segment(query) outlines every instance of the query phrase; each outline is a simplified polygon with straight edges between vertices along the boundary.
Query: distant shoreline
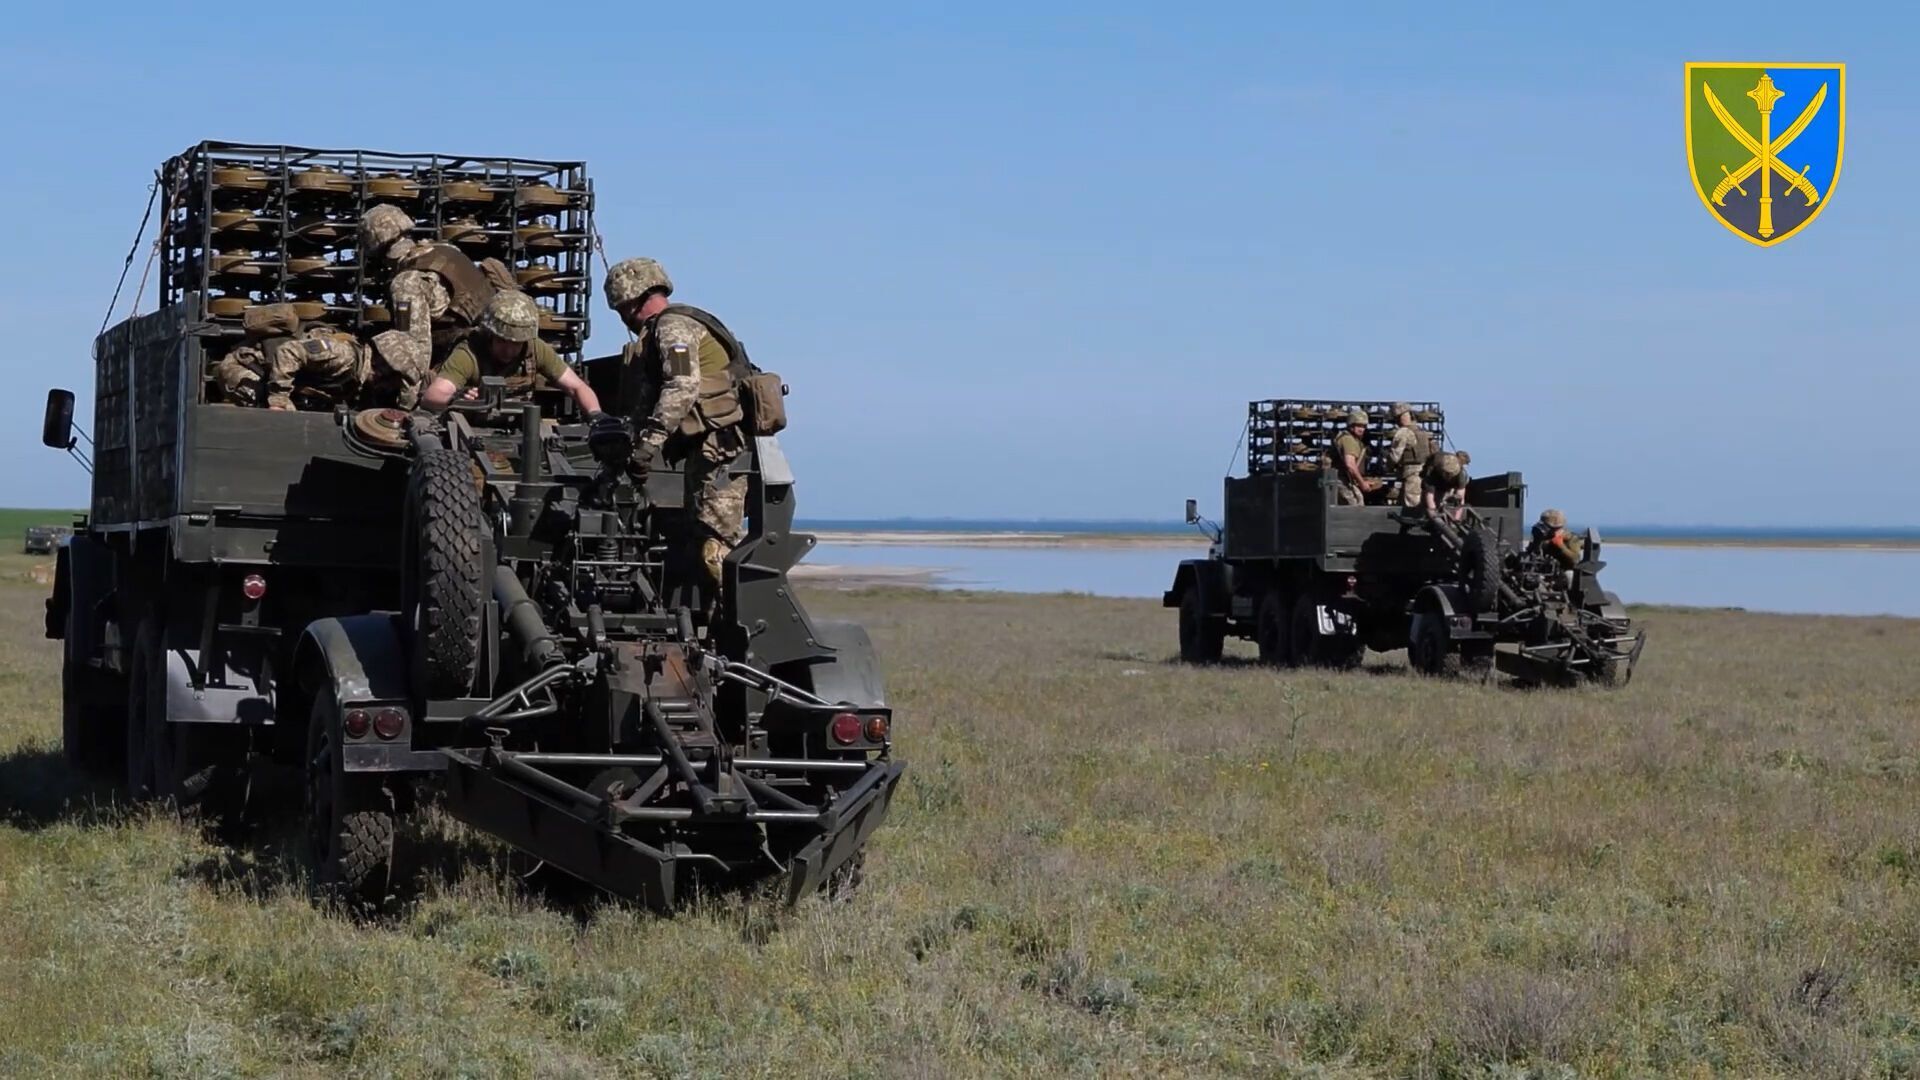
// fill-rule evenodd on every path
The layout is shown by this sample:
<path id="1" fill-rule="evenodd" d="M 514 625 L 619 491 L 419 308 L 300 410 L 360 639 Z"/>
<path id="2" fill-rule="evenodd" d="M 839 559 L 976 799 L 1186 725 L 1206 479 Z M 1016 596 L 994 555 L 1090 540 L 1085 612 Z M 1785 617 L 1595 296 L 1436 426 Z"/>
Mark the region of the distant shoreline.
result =
<path id="1" fill-rule="evenodd" d="M 1073 532 L 1005 530 L 975 531 L 963 529 L 877 529 L 821 530 L 814 534 L 818 543 L 847 547 L 872 546 L 1075 549 L 1122 548 L 1204 549 L 1208 539 L 1197 532 Z M 1857 536 L 1810 537 L 1753 535 L 1603 533 L 1604 544 L 1621 546 L 1749 549 L 1920 552 L 1920 536 L 1861 537 Z"/>

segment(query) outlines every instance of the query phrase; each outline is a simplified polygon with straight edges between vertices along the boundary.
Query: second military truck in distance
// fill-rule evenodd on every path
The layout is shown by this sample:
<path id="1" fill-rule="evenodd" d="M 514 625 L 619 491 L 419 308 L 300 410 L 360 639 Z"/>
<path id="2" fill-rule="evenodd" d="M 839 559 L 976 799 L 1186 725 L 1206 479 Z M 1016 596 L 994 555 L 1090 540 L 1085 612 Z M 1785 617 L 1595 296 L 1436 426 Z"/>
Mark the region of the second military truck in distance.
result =
<path id="1" fill-rule="evenodd" d="M 623 422 L 588 424 L 562 392 L 504 404 L 501 379 L 442 418 L 333 403 L 282 411 L 220 400 L 209 367 L 241 341 L 250 307 L 285 302 L 327 333 L 362 336 L 391 320 L 354 245 L 354 222 L 376 201 L 406 204 L 423 240 L 445 239 L 506 264 L 542 307 L 541 336 L 616 401 L 621 365 L 579 360 L 591 291 L 591 187 L 579 162 L 202 143 L 165 165 L 160 308 L 111 326 L 94 343 L 93 485 L 85 525 L 59 548 L 46 636 L 63 641 L 63 740 L 72 764 L 120 778 L 132 796 L 185 804 L 223 800 L 231 781 L 279 768 L 296 771 L 315 877 L 329 895 L 374 904 L 391 895 L 404 815 L 436 790 L 444 810 L 549 866 L 664 911 L 694 885 L 786 879 L 789 900 L 855 877 L 864 842 L 883 819 L 904 766 L 890 756 L 891 716 L 873 649 L 860 626 L 810 617 L 786 580 L 813 540 L 793 530 L 793 479 L 772 437 L 748 440 L 747 538 L 728 556 L 718 597 L 673 562 L 684 520 L 679 475 L 664 466 L 637 488 L 625 471 L 633 433 Z M 74 395 L 50 393 L 43 441 L 72 449 Z"/>
<path id="2" fill-rule="evenodd" d="M 1179 611 L 1180 655 L 1189 662 L 1218 661 L 1228 636 L 1256 642 L 1261 661 L 1283 666 L 1356 667 L 1368 649 L 1384 652 L 1407 648 L 1413 667 L 1426 673 L 1489 676 L 1496 669 L 1528 683 L 1624 685 L 1645 643 L 1616 596 L 1600 587 L 1600 537 L 1587 532 L 1582 563 L 1568 571 L 1527 543 L 1523 480 L 1517 471 L 1470 479 L 1460 521 L 1390 504 L 1339 505 L 1325 456 L 1353 408 L 1368 413 L 1368 476 L 1389 475 L 1381 453 L 1391 431 L 1390 403 L 1263 400 L 1248 405 L 1247 475 L 1224 480 L 1224 521 L 1214 529 L 1208 557 L 1182 561 L 1162 603 Z M 1415 403 L 1413 415 L 1437 448 L 1446 445 L 1444 414 L 1436 403 Z M 1188 500 L 1188 520 L 1200 525 L 1194 501 Z"/>

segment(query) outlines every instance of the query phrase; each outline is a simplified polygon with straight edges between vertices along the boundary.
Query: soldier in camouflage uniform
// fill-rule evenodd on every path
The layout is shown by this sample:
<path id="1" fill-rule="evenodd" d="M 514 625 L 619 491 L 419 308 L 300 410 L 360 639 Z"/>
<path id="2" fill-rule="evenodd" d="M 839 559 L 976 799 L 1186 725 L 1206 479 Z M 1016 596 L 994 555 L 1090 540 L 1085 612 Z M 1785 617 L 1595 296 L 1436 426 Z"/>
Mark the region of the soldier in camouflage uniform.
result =
<path id="1" fill-rule="evenodd" d="M 1395 402 L 1392 407 L 1392 418 L 1396 426 L 1386 454 L 1387 464 L 1397 472 L 1401 480 L 1400 502 L 1403 507 L 1414 508 L 1422 505 L 1422 487 L 1421 474 L 1428 459 L 1433 456 L 1434 449 L 1431 433 L 1415 424 L 1410 405 L 1404 402 Z"/>
<path id="2" fill-rule="evenodd" d="M 1430 516 L 1439 512 L 1442 506 L 1456 507 L 1451 516 L 1457 520 L 1461 515 L 1457 508 L 1464 506 L 1466 490 L 1469 478 L 1459 453 L 1440 453 L 1428 461 L 1422 472 L 1422 504 Z"/>
<path id="3" fill-rule="evenodd" d="M 743 537 L 747 478 L 730 470 L 746 445 L 732 336 L 715 316 L 690 306 L 668 302 L 674 286 L 659 262 L 643 258 L 626 260 L 610 268 L 605 285 L 606 299 L 637 338 L 623 354 L 621 413 L 636 422 L 635 472 L 643 476 L 657 459 L 684 463 L 685 505 L 699 528 L 691 532 L 699 543 L 697 559 L 717 586 L 725 557 Z"/>
<path id="4" fill-rule="evenodd" d="M 422 400 L 429 409 L 443 409 L 457 397 L 478 398 L 481 378 L 489 376 L 503 377 L 507 383 L 505 397 L 509 400 L 525 399 L 536 387 L 547 386 L 567 391 L 590 420 L 598 416 L 602 407 L 594 391 L 559 356 L 551 346 L 538 337 L 540 308 L 532 298 L 518 291 L 501 291 L 492 296 L 478 323 L 477 332 L 458 345 L 436 372 Z"/>
<path id="5" fill-rule="evenodd" d="M 329 408 L 335 404 L 379 404 L 411 408 L 418 389 L 407 373 L 387 360 L 390 349 L 405 362 L 411 342 L 396 330 L 377 335 L 371 347 L 344 332 L 325 325 L 303 328 L 289 304 L 252 306 L 242 315 L 246 338 L 213 364 L 212 374 L 221 387 L 224 399 L 238 405 L 265 406 L 275 410 L 295 410 L 295 391 L 304 391 L 312 408 Z"/>
<path id="6" fill-rule="evenodd" d="M 383 352 L 410 383 L 415 398 L 433 368 L 444 361 L 480 320 L 489 299 L 498 289 L 514 287 L 511 275 L 495 258 L 477 264 L 455 246 L 441 241 L 417 242 L 408 235 L 416 224 L 403 210 L 388 203 L 369 207 L 361 221 L 361 256 L 369 269 L 380 267 L 393 272 L 388 287 L 389 305 L 404 340 L 394 339 Z"/>
<path id="7" fill-rule="evenodd" d="M 1567 519 L 1562 511 L 1550 508 L 1542 513 L 1538 524 L 1534 527 L 1532 539 L 1535 551 L 1551 556 L 1565 569 L 1571 570 L 1580 563 L 1584 545 L 1580 539 L 1569 534 L 1567 530 Z"/>
<path id="8" fill-rule="evenodd" d="M 1337 481 L 1336 492 L 1336 505 L 1365 505 L 1365 495 L 1380 488 L 1380 481 L 1365 477 L 1366 446 L 1364 437 L 1368 424 L 1367 414 L 1363 410 L 1355 409 L 1348 414 L 1348 428 L 1336 437 L 1330 457 Z"/>

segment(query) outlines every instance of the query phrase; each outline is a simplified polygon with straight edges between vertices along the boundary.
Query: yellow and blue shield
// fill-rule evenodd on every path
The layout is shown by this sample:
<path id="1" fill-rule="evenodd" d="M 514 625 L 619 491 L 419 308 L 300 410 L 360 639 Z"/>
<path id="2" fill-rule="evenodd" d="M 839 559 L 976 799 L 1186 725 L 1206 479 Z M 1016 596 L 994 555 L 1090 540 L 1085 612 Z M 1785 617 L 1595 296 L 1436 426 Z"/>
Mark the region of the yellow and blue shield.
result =
<path id="1" fill-rule="evenodd" d="M 1686 117 L 1688 157 L 1694 185 L 1708 211 L 1729 230 L 1762 247 L 1778 243 L 1809 225 L 1828 204 L 1840 171 L 1844 147 L 1845 77 L 1844 64 L 1772 63 L 1690 63 L 1686 65 Z"/>

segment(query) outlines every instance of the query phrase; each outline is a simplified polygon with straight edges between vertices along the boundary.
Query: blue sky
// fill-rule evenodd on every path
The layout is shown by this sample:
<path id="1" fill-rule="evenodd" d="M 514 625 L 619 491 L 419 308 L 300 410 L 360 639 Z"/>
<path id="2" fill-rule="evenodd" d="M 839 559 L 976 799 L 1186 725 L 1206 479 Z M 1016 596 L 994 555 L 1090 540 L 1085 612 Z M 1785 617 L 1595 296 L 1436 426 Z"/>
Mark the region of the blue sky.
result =
<path id="1" fill-rule="evenodd" d="M 805 516 L 1173 517 L 1188 494 L 1212 507 L 1249 398 L 1289 395 L 1440 399 L 1477 468 L 1524 471 L 1536 498 L 1612 523 L 1920 525 L 1912 458 L 1920 316 L 1911 269 L 1920 156 L 1920 18 L 1911 7 L 1700 6 L 1396 5 L 1106 5 L 1080 13 L 1039 5 L 902 6 L 505 6 L 451 5 L 210 8 L 200 15 L 113 3 L 16 11 L 0 47 L 0 92 L 15 105 L 0 122 L 0 212 L 10 215 L 0 294 L 18 393 L 0 403 L 25 464 L 0 479 L 0 506 L 82 503 L 85 475 L 36 443 L 43 385 L 90 386 L 89 350 L 159 161 L 202 138 L 587 159 L 610 254 L 661 257 L 688 301 L 715 309 L 792 388 L 790 450 Z M 1846 160 L 1829 208 L 1804 232 L 1769 250 L 1741 242 L 1709 217 L 1689 183 L 1682 129 L 1685 61 L 1838 60 L 1848 63 Z M 617 348 L 617 323 L 599 313 L 595 351 Z"/>

